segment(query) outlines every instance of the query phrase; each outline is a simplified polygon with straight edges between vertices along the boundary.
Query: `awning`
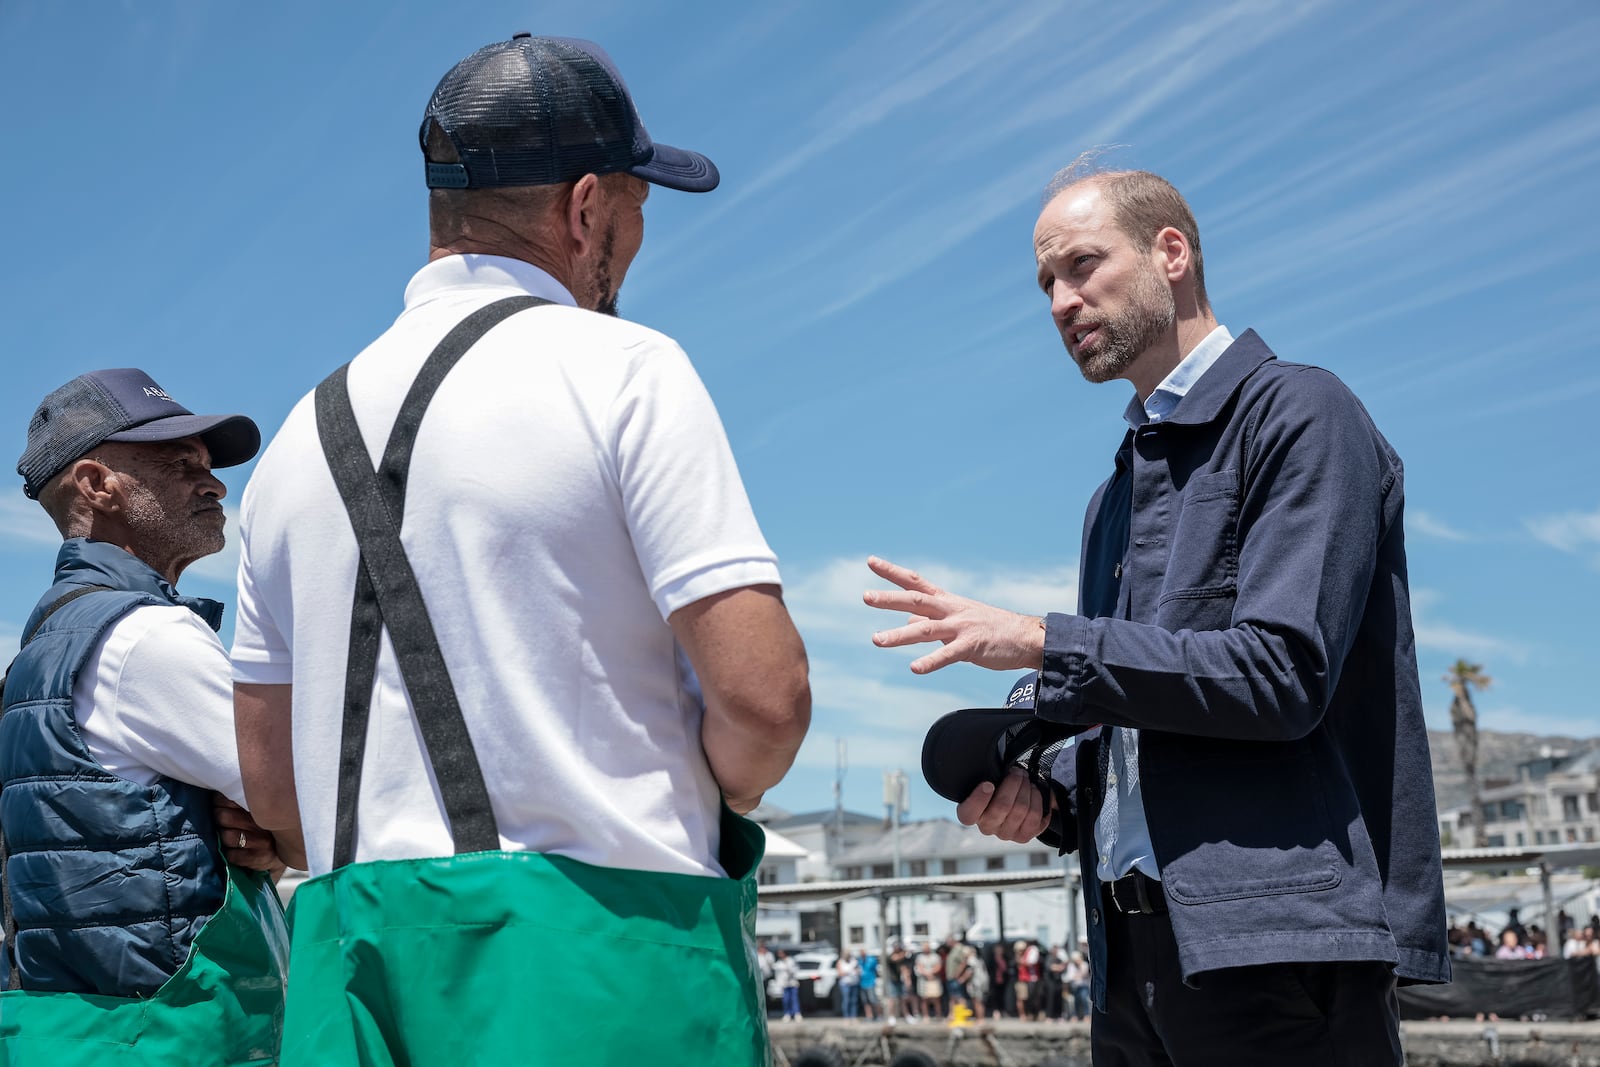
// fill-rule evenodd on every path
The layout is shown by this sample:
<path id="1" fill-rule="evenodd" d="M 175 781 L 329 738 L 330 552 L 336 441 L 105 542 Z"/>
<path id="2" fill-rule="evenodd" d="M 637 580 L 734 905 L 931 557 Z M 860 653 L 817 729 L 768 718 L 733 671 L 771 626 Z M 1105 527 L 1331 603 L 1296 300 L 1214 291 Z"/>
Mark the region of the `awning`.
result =
<path id="1" fill-rule="evenodd" d="M 1078 873 L 1060 866 L 1019 870 L 985 872 L 966 874 L 763 885 L 758 887 L 758 905 L 787 906 L 800 903 L 835 902 L 861 897 L 878 896 L 923 895 L 942 892 L 968 894 L 977 892 L 1061 888 L 1068 877 L 1077 883 Z"/>
<path id="2" fill-rule="evenodd" d="M 1600 865 L 1600 844 L 1585 843 L 1526 847 L 1472 848 L 1442 850 L 1443 867 L 1458 869 L 1495 870 L 1544 866 L 1550 870 Z"/>

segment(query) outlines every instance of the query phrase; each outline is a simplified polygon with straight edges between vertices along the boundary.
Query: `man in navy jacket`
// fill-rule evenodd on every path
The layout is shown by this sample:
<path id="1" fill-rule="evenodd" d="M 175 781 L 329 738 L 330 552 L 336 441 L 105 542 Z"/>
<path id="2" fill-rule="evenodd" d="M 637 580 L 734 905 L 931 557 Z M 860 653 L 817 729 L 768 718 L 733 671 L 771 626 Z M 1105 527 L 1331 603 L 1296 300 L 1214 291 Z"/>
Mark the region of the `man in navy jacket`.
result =
<path id="1" fill-rule="evenodd" d="M 1084 529 L 1078 614 L 1020 615 L 945 592 L 913 572 L 875 557 L 868 566 L 900 589 L 868 592 L 867 604 L 912 615 L 910 624 L 874 635 L 882 648 L 937 640 L 944 645 L 911 664 L 921 674 L 960 660 L 999 670 L 1039 669 L 1036 714 L 1059 722 L 1113 726 L 1079 745 L 1039 790 L 1022 769 L 980 788 L 957 809 L 963 821 L 1010 840 L 1043 839 L 1080 852 L 1093 960 L 1095 1064 L 1401 1064 L 1395 983 L 1449 980 L 1437 824 L 1411 625 L 1404 549 L 1402 464 L 1351 392 L 1328 371 L 1279 361 L 1252 330 L 1236 338 L 1214 318 L 1206 295 L 1198 229 L 1181 194 L 1147 172 L 1065 172 L 1052 184 L 1034 233 L 1039 280 L 1068 351 L 1089 381 L 1128 380 L 1136 389 L 1112 474 L 1091 499 Z"/>

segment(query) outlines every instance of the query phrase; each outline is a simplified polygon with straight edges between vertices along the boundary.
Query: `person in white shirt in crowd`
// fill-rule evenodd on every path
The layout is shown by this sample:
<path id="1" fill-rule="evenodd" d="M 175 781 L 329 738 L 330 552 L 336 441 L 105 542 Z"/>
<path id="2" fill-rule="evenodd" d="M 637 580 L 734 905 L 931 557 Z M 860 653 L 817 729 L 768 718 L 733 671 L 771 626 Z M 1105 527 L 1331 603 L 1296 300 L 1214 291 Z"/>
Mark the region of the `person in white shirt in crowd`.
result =
<path id="1" fill-rule="evenodd" d="M 988 969 L 981 952 L 971 945 L 966 946 L 967 965 L 971 974 L 966 984 L 974 1016 L 980 1022 L 986 1018 L 986 1003 L 991 991 L 991 981 Z"/>
<path id="2" fill-rule="evenodd" d="M 1069 1017 L 1075 1021 L 1088 1021 L 1090 1008 L 1089 991 L 1090 972 L 1085 954 L 1079 950 L 1071 954 L 1064 974 L 1065 1004 Z"/>
<path id="3" fill-rule="evenodd" d="M 773 967 L 773 976 L 780 989 L 783 1017 L 784 1021 L 797 1021 L 802 1018 L 799 1001 L 799 987 L 797 966 L 785 950 L 780 948 L 776 952 Z"/>
<path id="4" fill-rule="evenodd" d="M 924 951 L 915 957 L 914 966 L 917 982 L 917 993 L 920 1004 L 919 1014 L 925 1019 L 935 1019 L 941 1014 L 940 1003 L 944 988 L 944 959 L 940 956 L 934 941 L 925 942 Z"/>
<path id="5" fill-rule="evenodd" d="M 840 1010 L 843 1018 L 853 1020 L 860 1016 L 860 995 L 861 965 L 857 956 L 848 949 L 838 957 L 835 967 L 836 978 L 840 993 Z"/>

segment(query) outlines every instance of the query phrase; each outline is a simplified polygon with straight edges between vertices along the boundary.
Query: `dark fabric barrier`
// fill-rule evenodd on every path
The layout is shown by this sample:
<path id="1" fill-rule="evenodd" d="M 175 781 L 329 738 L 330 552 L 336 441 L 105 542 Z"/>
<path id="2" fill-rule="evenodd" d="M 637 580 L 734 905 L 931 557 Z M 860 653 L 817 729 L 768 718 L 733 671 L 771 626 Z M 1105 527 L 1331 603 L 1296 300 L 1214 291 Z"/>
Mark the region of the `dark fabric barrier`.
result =
<path id="1" fill-rule="evenodd" d="M 1403 986 L 1398 992 L 1402 1019 L 1425 1019 L 1440 1016 L 1472 1018 L 1479 1013 L 1495 1013 L 1509 1019 L 1539 1013 L 1552 1019 L 1600 1017 L 1600 967 L 1596 958 L 1528 960 L 1499 960 L 1468 957 L 1452 960 L 1454 979 L 1449 985 Z"/>

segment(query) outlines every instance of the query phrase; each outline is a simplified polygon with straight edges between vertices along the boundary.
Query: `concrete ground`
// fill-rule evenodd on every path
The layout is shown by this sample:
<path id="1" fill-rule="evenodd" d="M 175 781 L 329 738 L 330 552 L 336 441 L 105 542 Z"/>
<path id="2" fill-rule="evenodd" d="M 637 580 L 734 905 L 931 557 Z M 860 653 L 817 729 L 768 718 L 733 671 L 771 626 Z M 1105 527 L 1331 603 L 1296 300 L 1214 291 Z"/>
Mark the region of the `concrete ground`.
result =
<path id="1" fill-rule="evenodd" d="M 893 1025 L 810 1017 L 798 1022 L 773 1021 L 769 1026 L 779 1067 L 1012 1067 L 1090 1067 L 1088 1023 L 1035 1023 L 1006 1019 L 954 1029 L 941 1022 Z M 1600 1021 L 1542 1023 L 1453 1021 L 1404 1023 L 1401 1029 L 1409 1067 L 1600 1067 Z"/>

